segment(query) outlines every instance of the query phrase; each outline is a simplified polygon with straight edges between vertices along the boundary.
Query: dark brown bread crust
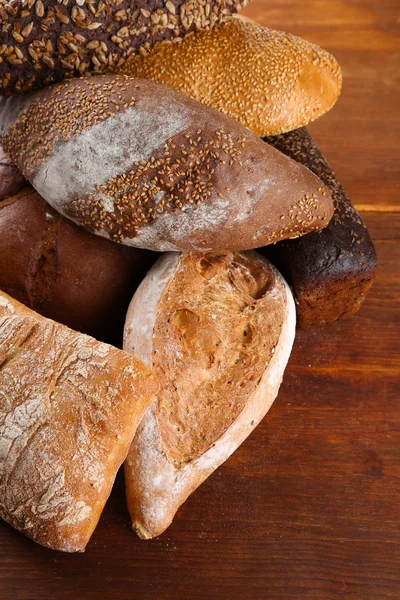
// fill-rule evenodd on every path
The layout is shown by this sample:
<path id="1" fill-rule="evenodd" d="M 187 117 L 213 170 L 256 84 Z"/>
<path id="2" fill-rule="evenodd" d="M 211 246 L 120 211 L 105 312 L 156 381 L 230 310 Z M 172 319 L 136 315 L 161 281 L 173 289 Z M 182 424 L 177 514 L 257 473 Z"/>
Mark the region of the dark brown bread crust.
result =
<path id="1" fill-rule="evenodd" d="M 9 158 L 5 153 L 2 147 L 0 147 L 0 201 L 4 199 L 7 196 L 18 193 L 26 184 L 26 180 Z"/>
<path id="2" fill-rule="evenodd" d="M 264 139 L 282 152 L 306 166 L 318 176 L 331 190 L 335 208 L 334 216 L 327 227 L 319 232 L 311 233 L 301 238 L 282 242 L 263 249 L 263 253 L 278 265 L 292 287 L 296 298 L 298 325 L 303 328 L 322 325 L 338 319 L 346 318 L 357 312 L 374 278 L 377 263 L 375 249 L 369 234 L 361 218 L 315 143 L 306 129 L 302 128 L 292 132 Z"/>
<path id="3" fill-rule="evenodd" d="M 26 186 L 21 192 L 0 202 L 0 289 L 41 314 L 80 331 L 121 344 L 123 323 L 132 294 L 157 255 L 147 252 L 119 245 L 92 235 L 61 216 L 44 201 L 30 186 Z"/>
<path id="4" fill-rule="evenodd" d="M 190 32 L 214 26 L 247 4 L 249 0 L 207 0 L 203 2 L 196 0 L 86 0 L 32 0 L 0 0 L 0 30 L 1 34 L 0 53 L 0 94 L 8 95 L 42 87 L 69 77 L 102 73 L 110 67 L 121 65 L 130 54 L 137 52 L 144 54 L 157 42 L 166 39 L 181 37 Z"/>

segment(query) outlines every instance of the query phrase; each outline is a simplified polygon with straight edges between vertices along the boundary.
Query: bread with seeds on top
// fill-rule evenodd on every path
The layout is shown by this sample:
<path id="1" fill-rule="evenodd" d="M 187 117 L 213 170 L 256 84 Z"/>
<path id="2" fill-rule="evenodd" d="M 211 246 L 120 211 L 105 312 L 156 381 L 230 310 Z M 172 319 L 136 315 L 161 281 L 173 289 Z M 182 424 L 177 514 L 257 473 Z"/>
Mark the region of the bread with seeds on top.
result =
<path id="1" fill-rule="evenodd" d="M 0 147 L 0 201 L 6 197 L 18 193 L 26 184 L 26 180 L 9 158 L 4 151 L 2 147 Z"/>
<path id="2" fill-rule="evenodd" d="M 135 357 L 44 318 L 0 291 L 0 517 L 38 543 L 50 548 L 67 552 L 83 551 L 97 524 L 119 468 L 125 458 L 139 422 L 159 387 L 151 370 Z"/>
<path id="3" fill-rule="evenodd" d="M 329 222 L 333 209 L 330 193 L 317 177 L 307 169 L 266 144 L 258 137 L 232 119 L 161 84 L 121 75 L 77 79 L 29 94 L 4 98 L 0 119 L 1 141 L 11 158 L 44 199 L 65 216 L 92 232 L 117 242 L 157 251 L 178 250 L 185 251 L 240 250 L 253 248 L 321 229 Z"/>
<path id="4" fill-rule="evenodd" d="M 143 417 L 125 463 L 125 476 L 127 499 L 133 527 L 143 539 L 159 535 L 169 526 L 178 508 L 199 485 L 238 448 L 266 414 L 277 394 L 291 350 L 295 332 L 295 306 L 290 290 L 282 277 L 271 264 L 255 252 L 232 253 L 202 254 L 165 253 L 149 272 L 135 294 L 128 312 L 125 329 L 124 349 L 139 357 L 159 375 L 161 389 Z"/>
<path id="5" fill-rule="evenodd" d="M 210 30 L 197 32 L 177 41 L 166 41 L 159 43 L 145 56 L 133 55 L 115 71 L 133 76 L 147 78 L 163 83 L 208 106 L 215 108 L 237 120 L 259 136 L 274 135 L 298 128 L 313 121 L 331 108 L 339 96 L 341 85 L 341 70 L 334 57 L 316 45 L 288 33 L 272 30 L 252 22 L 232 18 Z"/>
<path id="6" fill-rule="evenodd" d="M 248 0 L 94 0 L 63 0 L 0 0 L 0 95 L 8 95 L 42 87 L 69 77 L 103 73 L 109 67 L 122 64 L 127 57 L 135 53 L 146 54 L 153 45 L 163 39 L 180 38 L 192 31 L 212 27 L 247 4 Z"/>

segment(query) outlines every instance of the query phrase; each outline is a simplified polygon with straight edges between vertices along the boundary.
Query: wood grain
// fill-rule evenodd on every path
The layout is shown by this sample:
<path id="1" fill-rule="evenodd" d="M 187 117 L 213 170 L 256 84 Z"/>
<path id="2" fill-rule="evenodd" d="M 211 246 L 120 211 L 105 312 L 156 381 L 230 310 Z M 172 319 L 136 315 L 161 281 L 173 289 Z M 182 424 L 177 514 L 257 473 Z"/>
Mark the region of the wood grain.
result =
<path id="1" fill-rule="evenodd" d="M 123 481 L 120 475 L 99 525 L 85 555 L 64 555 L 39 547 L 0 522 L 0 599 L 5 600 L 110 600 L 204 600 L 382 600 L 400 598 L 400 409 L 400 354 L 400 214 L 384 213 L 385 207 L 398 206 L 399 175 L 398 44 L 397 0 L 336 1 L 255 0 L 246 12 L 267 25 L 288 30 L 322 44 L 335 53 L 345 69 L 344 94 L 334 109 L 311 127 L 314 134 L 354 201 L 380 211 L 363 215 L 376 242 L 379 264 L 377 280 L 357 317 L 316 330 L 299 331 L 278 399 L 264 421 L 228 462 L 209 478 L 183 506 L 170 529 L 157 540 L 144 542 L 132 535 L 124 500 Z"/>

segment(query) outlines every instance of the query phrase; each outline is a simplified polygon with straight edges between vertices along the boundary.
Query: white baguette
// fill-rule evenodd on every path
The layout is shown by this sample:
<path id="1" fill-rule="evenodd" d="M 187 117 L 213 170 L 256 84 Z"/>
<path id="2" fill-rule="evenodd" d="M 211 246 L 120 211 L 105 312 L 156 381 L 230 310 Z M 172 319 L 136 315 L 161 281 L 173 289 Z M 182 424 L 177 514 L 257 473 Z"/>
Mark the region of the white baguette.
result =
<path id="1" fill-rule="evenodd" d="M 128 312 L 125 330 L 124 349 L 134 354 L 155 370 L 161 381 L 161 393 L 147 411 L 138 429 L 125 464 L 127 500 L 133 527 L 141 538 L 150 538 L 159 535 L 169 526 L 178 508 L 197 487 L 238 448 L 265 415 L 276 397 L 291 350 L 295 333 L 295 308 L 293 298 L 287 284 L 273 266 L 253 251 L 239 254 L 226 253 L 215 258 L 221 262 L 211 263 L 211 274 L 200 275 L 198 266 L 203 259 L 196 255 L 182 255 L 171 253 L 161 256 L 135 294 Z M 259 357 L 268 356 L 266 363 L 258 366 L 258 375 L 249 388 L 246 377 L 251 376 L 251 369 L 240 364 L 235 366 L 234 356 L 240 356 L 242 341 L 232 333 L 243 314 L 247 315 L 254 346 L 250 345 L 251 359 L 256 364 Z M 182 310 L 199 315 L 199 330 L 190 333 L 191 348 L 182 342 L 188 332 L 183 329 L 182 337 L 177 336 L 173 329 L 174 316 Z M 223 359 L 219 368 L 202 368 L 207 348 L 212 347 L 210 337 L 202 333 L 211 321 L 214 309 L 216 317 L 210 326 L 210 331 L 217 331 L 221 344 L 215 352 L 215 361 L 221 346 Z M 205 397 L 204 388 L 211 385 L 221 396 L 221 406 L 212 406 L 209 410 L 201 404 Z M 269 280 L 263 294 L 253 299 L 247 292 L 266 276 Z M 176 390 L 175 406 L 166 401 L 171 380 Z M 170 331 L 170 338 L 161 343 L 160 328 L 164 319 L 164 331 Z M 197 436 L 200 431 L 212 433 L 205 446 Z M 189 418 L 185 423 L 185 411 L 198 412 L 196 422 Z M 238 302 L 237 318 L 228 311 L 231 303 Z M 174 435 L 173 428 L 178 422 L 182 437 Z M 229 408 L 229 388 L 236 399 Z M 232 381 L 224 382 L 224 371 L 231 374 Z M 217 310 L 222 307 L 227 309 L 227 319 Z M 177 446 L 171 447 L 171 438 Z M 170 365 L 179 364 L 176 370 Z M 259 330 L 253 328 L 258 322 Z M 243 264 L 236 268 L 237 261 Z"/>

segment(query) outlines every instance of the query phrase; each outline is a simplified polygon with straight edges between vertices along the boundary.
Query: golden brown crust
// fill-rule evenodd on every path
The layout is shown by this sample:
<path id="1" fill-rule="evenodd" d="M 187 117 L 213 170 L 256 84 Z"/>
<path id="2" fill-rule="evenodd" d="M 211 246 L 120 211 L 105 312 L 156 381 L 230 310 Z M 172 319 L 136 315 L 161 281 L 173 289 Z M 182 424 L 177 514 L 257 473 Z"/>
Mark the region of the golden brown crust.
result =
<path id="1" fill-rule="evenodd" d="M 68 552 L 83 551 L 97 523 L 119 467 L 126 455 L 133 436 L 144 411 L 159 387 L 149 369 L 139 361 L 118 350 L 42 317 L 13 300 L 4 293 L 0 293 L 0 516 L 35 541 L 51 548 Z"/>
<path id="2" fill-rule="evenodd" d="M 125 244 L 153 250 L 216 251 L 249 249 L 318 230 L 327 225 L 333 209 L 328 189 L 311 172 L 267 145 L 258 137 L 232 119 L 162 85 L 147 80 L 115 75 L 75 80 L 22 97 L 16 96 L 7 100 L 0 118 L 5 149 L 41 195 L 57 210 L 89 231 Z"/>
<path id="3" fill-rule="evenodd" d="M 159 43 L 145 56 L 133 55 L 116 71 L 133 76 L 148 78 L 167 85 L 204 104 L 217 109 L 234 118 L 259 136 L 274 135 L 303 126 L 319 117 L 333 106 L 341 90 L 341 70 L 334 57 L 314 44 L 290 34 L 269 29 L 253 22 L 232 18 L 211 30 L 196 32 L 179 41 L 167 41 Z"/>
<path id="4" fill-rule="evenodd" d="M 156 400 L 144 415 L 125 463 L 126 494 L 133 527 L 142 538 L 149 538 L 160 534 L 168 527 L 180 505 L 210 474 L 232 454 L 262 419 L 276 397 L 293 341 L 295 329 L 295 307 L 289 288 L 274 267 L 254 252 L 226 253 L 216 256 L 164 254 L 153 267 L 135 294 L 127 316 L 124 348 L 143 359 L 160 373 L 163 387 Z M 192 314 L 200 318 L 194 327 Z M 248 345 L 244 339 L 253 336 Z"/>

